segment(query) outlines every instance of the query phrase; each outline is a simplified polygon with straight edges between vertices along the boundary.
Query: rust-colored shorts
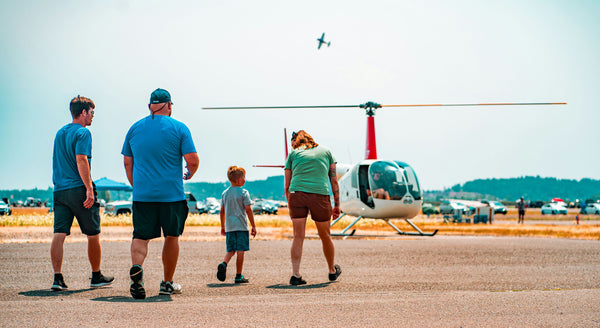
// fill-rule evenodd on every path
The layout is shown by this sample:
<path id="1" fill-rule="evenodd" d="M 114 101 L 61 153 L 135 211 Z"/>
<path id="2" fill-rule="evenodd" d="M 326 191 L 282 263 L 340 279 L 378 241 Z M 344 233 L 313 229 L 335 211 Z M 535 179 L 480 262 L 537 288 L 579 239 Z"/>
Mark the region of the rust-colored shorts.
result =
<path id="1" fill-rule="evenodd" d="M 330 221 L 332 214 L 332 210 L 330 196 L 312 193 L 307 193 L 299 191 L 290 192 L 288 203 L 289 212 L 291 219 L 300 218 L 306 218 L 310 211 L 311 218 L 315 221 L 319 222 Z"/>

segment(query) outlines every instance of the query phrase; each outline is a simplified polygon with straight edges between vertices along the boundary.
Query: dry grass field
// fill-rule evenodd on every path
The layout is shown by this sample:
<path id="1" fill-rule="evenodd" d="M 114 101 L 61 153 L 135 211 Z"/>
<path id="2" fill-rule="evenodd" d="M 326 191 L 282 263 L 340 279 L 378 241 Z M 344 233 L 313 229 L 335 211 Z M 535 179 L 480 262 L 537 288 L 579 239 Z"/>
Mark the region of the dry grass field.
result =
<path id="1" fill-rule="evenodd" d="M 440 215 L 428 217 L 421 215 L 411 220 L 425 232 L 439 230 L 438 235 L 513 236 L 559 238 L 571 238 L 593 240 L 600 240 L 600 217 L 593 215 L 579 215 L 579 225 L 575 221 L 576 212 L 566 215 L 544 216 L 530 212 L 526 216 L 526 224 L 522 225 L 517 224 L 516 214 L 509 212 L 506 216 L 498 214 L 493 224 L 445 223 Z M 52 234 L 53 214 L 48 212 L 43 214 L 17 212 L 10 216 L 0 216 L 0 243 L 10 240 L 38 240 L 40 239 L 26 234 L 40 234 L 40 238 L 44 239 Z M 259 238 L 274 239 L 286 239 L 292 237 L 292 224 L 286 212 L 283 208 L 279 215 L 259 215 L 255 216 L 257 227 L 264 233 Z M 219 231 L 220 220 L 218 215 L 199 215 L 195 214 L 189 216 L 186 223 L 187 231 L 197 231 L 191 238 L 196 239 L 207 239 L 220 238 Z M 397 236 L 393 230 L 382 220 L 363 219 L 352 228 L 357 230 L 356 234 L 365 238 L 373 238 Z M 118 231 L 119 239 L 123 235 L 130 239 L 131 221 L 131 215 L 110 216 L 102 215 L 102 227 L 113 227 L 102 231 Z M 332 228 L 332 232 L 339 232 L 355 219 L 351 217 L 345 217 Z M 403 220 L 392 220 L 402 231 L 415 231 Z M 308 234 L 316 235 L 316 229 L 313 222 L 309 219 L 307 230 Z M 78 229 L 73 229 L 74 236 Z"/>

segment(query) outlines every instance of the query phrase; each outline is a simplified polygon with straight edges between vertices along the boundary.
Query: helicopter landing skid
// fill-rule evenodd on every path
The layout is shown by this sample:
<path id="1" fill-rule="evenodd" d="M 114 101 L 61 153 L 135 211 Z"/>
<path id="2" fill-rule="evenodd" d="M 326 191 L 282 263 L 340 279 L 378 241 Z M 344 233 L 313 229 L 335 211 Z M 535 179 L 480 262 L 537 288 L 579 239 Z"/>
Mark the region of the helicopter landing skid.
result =
<path id="1" fill-rule="evenodd" d="M 398 235 L 424 236 L 434 236 L 438 231 L 438 229 L 431 233 L 425 233 L 409 219 L 405 219 L 406 222 L 414 228 L 418 232 L 405 232 L 401 230 L 391 222 L 389 220 L 391 219 L 382 219 L 396 231 Z M 363 216 L 359 216 L 351 223 L 340 233 L 332 233 L 331 236 L 343 236 L 345 239 L 349 237 L 355 236 L 356 229 L 354 229 L 349 233 L 346 232 L 355 225 L 359 220 L 363 218 Z M 334 225 L 342 218 L 347 214 L 343 213 L 329 225 L 331 227 Z"/>

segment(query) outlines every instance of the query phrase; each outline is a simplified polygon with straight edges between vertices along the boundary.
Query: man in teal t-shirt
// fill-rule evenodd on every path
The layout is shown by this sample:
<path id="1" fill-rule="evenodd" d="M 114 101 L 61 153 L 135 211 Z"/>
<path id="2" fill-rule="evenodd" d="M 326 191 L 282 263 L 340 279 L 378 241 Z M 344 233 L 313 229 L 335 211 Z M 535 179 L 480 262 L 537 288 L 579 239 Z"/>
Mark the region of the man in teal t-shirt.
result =
<path id="1" fill-rule="evenodd" d="M 101 263 L 100 226 L 99 203 L 96 198 L 96 192 L 92 181 L 90 172 L 92 152 L 92 142 L 91 133 L 86 127 L 91 125 L 94 115 L 95 105 L 91 99 L 85 97 L 77 96 L 70 101 L 70 110 L 73 121 L 62 128 L 57 132 L 54 142 L 53 155 L 53 177 L 54 191 L 53 195 L 54 207 L 54 233 L 50 251 L 54 273 L 53 291 L 61 291 L 68 288 L 62 274 L 62 264 L 64 252 L 64 242 L 70 231 L 75 216 L 82 232 L 88 237 L 88 256 L 92 269 L 92 279 L 89 287 L 96 288 L 111 284 L 115 278 L 102 275 L 100 268 Z"/>

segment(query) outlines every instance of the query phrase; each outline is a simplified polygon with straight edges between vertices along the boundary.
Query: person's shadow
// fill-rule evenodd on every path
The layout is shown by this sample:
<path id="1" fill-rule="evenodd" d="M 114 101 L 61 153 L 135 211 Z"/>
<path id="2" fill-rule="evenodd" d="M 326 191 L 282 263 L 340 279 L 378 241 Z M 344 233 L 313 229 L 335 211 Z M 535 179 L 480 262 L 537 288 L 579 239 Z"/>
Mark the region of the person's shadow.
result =
<path id="1" fill-rule="evenodd" d="M 266 287 L 266 288 L 271 289 L 311 289 L 324 288 L 330 285 L 333 282 L 326 282 L 324 283 L 311 284 L 299 285 L 279 284 L 278 284 L 267 286 Z"/>
<path id="2" fill-rule="evenodd" d="M 145 298 L 146 299 L 135 299 L 130 296 L 125 296 L 119 295 L 117 296 L 111 296 L 101 297 L 90 299 L 93 301 L 105 302 L 128 303 L 135 303 L 139 302 L 144 303 L 152 303 L 169 302 L 173 301 L 170 295 L 157 295 Z"/>
<path id="3" fill-rule="evenodd" d="M 94 290 L 95 289 L 89 288 L 85 288 L 87 289 L 78 289 L 59 291 L 53 291 L 48 289 L 36 290 L 20 292 L 17 294 L 30 297 L 55 297 L 66 296 Z"/>

